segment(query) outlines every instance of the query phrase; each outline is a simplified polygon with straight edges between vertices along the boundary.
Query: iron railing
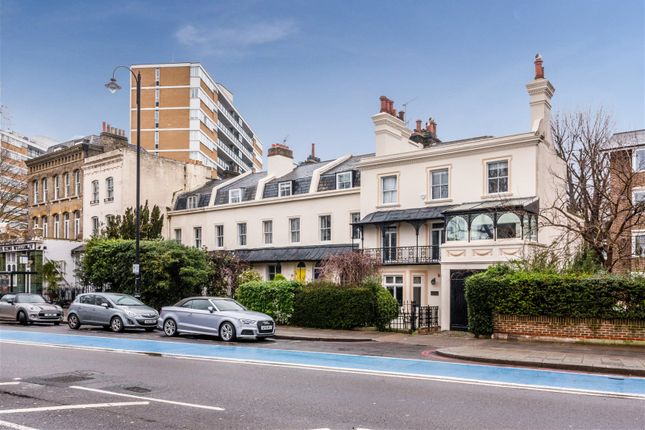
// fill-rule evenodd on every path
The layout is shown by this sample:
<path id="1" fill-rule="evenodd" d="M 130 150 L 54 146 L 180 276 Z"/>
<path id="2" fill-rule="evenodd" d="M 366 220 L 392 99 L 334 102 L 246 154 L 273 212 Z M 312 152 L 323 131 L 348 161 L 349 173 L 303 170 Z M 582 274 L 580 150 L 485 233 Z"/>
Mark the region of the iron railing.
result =
<path id="1" fill-rule="evenodd" d="M 389 327 L 392 330 L 416 331 L 419 330 L 430 330 L 439 328 L 439 306 L 420 306 L 413 302 L 404 302 L 400 308 L 399 316 L 390 322 Z"/>
<path id="2" fill-rule="evenodd" d="M 440 250 L 438 245 L 434 246 L 416 246 L 394 247 L 366 248 L 362 250 L 363 253 L 374 258 L 380 263 L 384 265 L 417 264 L 431 264 L 440 262 Z"/>

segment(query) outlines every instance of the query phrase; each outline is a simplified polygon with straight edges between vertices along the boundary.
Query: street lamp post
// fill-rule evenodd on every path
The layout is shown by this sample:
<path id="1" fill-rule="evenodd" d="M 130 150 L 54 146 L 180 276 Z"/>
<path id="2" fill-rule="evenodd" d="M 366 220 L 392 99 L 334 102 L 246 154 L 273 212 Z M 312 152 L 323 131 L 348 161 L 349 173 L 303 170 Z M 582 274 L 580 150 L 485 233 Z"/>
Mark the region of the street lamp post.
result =
<path id="1" fill-rule="evenodd" d="M 141 110 L 141 75 L 138 71 L 136 75 L 130 67 L 124 66 L 116 66 L 113 71 L 112 77 L 105 87 L 113 94 L 122 88 L 117 82 L 115 76 L 116 71 L 120 68 L 124 68 L 130 71 L 136 82 L 137 127 L 137 131 L 136 144 L 137 148 L 136 161 L 136 190 L 135 223 L 135 262 L 133 266 L 133 272 L 135 276 L 135 284 L 134 297 L 140 298 L 140 283 L 141 279 L 140 268 L 140 149 L 140 136 L 141 128 L 140 124 Z"/>

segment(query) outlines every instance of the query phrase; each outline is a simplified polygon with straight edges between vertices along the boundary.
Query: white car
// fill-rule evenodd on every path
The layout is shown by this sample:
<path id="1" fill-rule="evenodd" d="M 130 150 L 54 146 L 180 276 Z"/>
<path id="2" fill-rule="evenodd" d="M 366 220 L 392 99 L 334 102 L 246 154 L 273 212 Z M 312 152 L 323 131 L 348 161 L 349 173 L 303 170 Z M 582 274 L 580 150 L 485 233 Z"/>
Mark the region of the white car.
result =
<path id="1" fill-rule="evenodd" d="M 275 324 L 272 318 L 265 314 L 248 310 L 234 299 L 214 297 L 190 297 L 182 300 L 173 306 L 165 307 L 161 309 L 158 327 L 163 330 L 166 336 L 175 336 L 180 333 L 185 333 L 215 335 L 225 342 L 233 341 L 238 338 L 249 338 L 260 339 L 275 336 Z"/>

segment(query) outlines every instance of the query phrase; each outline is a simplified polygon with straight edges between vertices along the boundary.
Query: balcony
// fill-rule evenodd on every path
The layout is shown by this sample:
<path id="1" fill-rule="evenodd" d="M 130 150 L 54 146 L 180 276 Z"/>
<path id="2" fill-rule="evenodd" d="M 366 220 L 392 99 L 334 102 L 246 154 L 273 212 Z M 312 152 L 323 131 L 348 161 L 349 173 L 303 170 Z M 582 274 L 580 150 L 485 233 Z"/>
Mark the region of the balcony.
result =
<path id="1" fill-rule="evenodd" d="M 379 264 L 388 265 L 440 264 L 440 249 L 437 244 L 436 246 L 418 246 L 396 247 L 368 248 L 363 249 L 362 252 L 378 260 Z"/>

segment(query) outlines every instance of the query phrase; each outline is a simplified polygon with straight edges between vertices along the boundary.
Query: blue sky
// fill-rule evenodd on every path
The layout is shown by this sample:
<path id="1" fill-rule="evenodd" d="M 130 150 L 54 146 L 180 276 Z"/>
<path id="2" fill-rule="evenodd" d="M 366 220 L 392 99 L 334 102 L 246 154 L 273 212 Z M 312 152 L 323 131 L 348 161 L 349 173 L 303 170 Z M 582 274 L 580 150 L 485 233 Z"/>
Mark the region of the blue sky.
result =
<path id="1" fill-rule="evenodd" d="M 611 1 L 346 1 L 124 1 L 62 1 L 0 0 L 0 103 L 8 108 L 11 128 L 27 135 L 46 135 L 60 140 L 98 132 L 103 119 L 120 128 L 129 127 L 127 92 L 110 95 L 103 87 L 115 65 L 122 64 L 192 61 L 202 62 L 211 75 L 234 93 L 237 106 L 267 147 L 289 135 L 287 143 L 295 150 L 297 160 L 305 159 L 311 143 L 316 142 L 318 155 L 325 158 L 373 151 L 373 129 L 370 117 L 378 111 L 380 95 L 393 99 L 398 110 L 405 101 L 411 127 L 417 118 L 435 117 L 441 140 L 523 132 L 529 129 L 529 110 L 525 84 L 533 78 L 533 57 L 537 51 L 543 55 L 546 74 L 556 88 L 552 108 L 562 112 L 603 108 L 613 115 L 616 130 L 645 128 L 645 2 L 633 0 Z"/>

